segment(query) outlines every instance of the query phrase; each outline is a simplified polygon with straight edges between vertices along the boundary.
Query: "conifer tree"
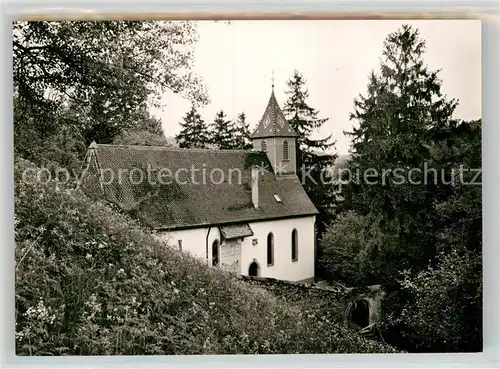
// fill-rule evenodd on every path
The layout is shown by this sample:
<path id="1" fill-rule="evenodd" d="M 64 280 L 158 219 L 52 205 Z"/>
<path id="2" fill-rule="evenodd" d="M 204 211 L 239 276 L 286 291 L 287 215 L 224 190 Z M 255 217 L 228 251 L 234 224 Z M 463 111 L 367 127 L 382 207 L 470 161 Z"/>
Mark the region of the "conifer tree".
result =
<path id="1" fill-rule="evenodd" d="M 436 181 L 434 172 L 424 168 L 430 164 L 439 171 L 441 163 L 432 154 L 439 142 L 438 136 L 449 130 L 453 112 L 458 103 L 454 100 L 448 100 L 441 92 L 441 81 L 437 78 L 438 71 L 430 71 L 422 60 L 426 42 L 420 38 L 418 30 L 406 25 L 386 37 L 379 73 L 371 72 L 366 95 L 355 99 L 351 119 L 357 121 L 358 127 L 347 133 L 352 137 L 352 156 L 350 164 L 351 172 L 361 173 L 360 181 L 352 181 L 348 193 L 351 208 L 360 214 L 369 216 L 385 236 L 384 241 L 373 245 L 373 250 L 366 252 L 375 254 L 373 267 L 384 280 L 395 278 L 395 274 L 406 267 L 424 268 L 435 253 L 436 232 L 433 220 L 436 204 L 444 199 L 440 196 L 448 191 L 446 181 L 441 181 L 441 173 Z M 363 174 L 369 172 L 374 176 L 365 181 Z"/>
<path id="2" fill-rule="evenodd" d="M 249 125 L 246 120 L 246 116 L 244 112 L 240 112 L 242 113 L 238 114 L 235 126 L 236 130 L 235 149 L 248 150 L 252 148 L 251 138 L 250 128 L 249 130 Z"/>
<path id="3" fill-rule="evenodd" d="M 183 122 L 180 123 L 181 127 L 181 132 L 175 137 L 178 144 L 180 148 L 206 148 L 210 142 L 209 133 L 206 125 L 200 115 L 197 111 L 195 106 L 192 106 L 190 111 L 186 115 L 183 119 Z"/>
<path id="4" fill-rule="evenodd" d="M 297 140 L 297 173 L 301 179 L 305 190 L 319 211 L 318 232 L 320 236 L 329 222 L 333 219 L 336 202 L 335 188 L 328 170 L 336 158 L 336 154 L 331 153 L 335 146 L 335 142 L 330 135 L 326 137 L 316 139 L 311 136 L 327 122 L 328 118 L 319 118 L 319 112 L 307 104 L 309 93 L 306 86 L 306 80 L 302 74 L 295 70 L 290 80 L 288 80 L 286 93 L 288 97 L 284 105 L 283 111 L 290 125 L 298 135 Z"/>
<path id="5" fill-rule="evenodd" d="M 217 114 L 211 126 L 210 134 L 211 136 L 210 143 L 219 149 L 235 149 L 237 146 L 235 139 L 237 131 L 235 125 L 233 121 L 227 119 L 226 115 L 222 109 Z"/>

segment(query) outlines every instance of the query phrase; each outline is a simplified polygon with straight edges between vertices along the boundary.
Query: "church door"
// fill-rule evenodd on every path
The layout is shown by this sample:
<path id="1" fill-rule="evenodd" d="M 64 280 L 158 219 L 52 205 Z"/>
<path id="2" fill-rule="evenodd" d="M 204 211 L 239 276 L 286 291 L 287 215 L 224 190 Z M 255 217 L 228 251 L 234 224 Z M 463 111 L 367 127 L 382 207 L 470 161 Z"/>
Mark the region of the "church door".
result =
<path id="1" fill-rule="evenodd" d="M 258 265 L 255 261 L 250 264 L 249 270 L 248 272 L 249 276 L 258 276 Z"/>

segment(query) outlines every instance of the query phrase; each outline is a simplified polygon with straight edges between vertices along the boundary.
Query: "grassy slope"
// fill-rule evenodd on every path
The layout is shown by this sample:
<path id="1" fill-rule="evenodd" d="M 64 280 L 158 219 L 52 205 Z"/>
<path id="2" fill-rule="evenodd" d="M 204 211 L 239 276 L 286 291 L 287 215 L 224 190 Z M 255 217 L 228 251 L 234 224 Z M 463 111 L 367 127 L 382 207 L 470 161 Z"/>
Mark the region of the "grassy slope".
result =
<path id="1" fill-rule="evenodd" d="M 251 285 L 217 269 L 207 267 L 202 263 L 178 251 L 162 245 L 132 221 L 102 204 L 96 203 L 76 191 L 54 190 L 54 184 L 26 184 L 20 180 L 20 174 L 29 164 L 23 161 L 16 161 L 16 213 L 16 350 L 18 355 L 186 354 L 391 352 L 392 348 L 357 336 L 337 322 L 312 314 L 301 304 L 289 302 L 258 286 Z"/>

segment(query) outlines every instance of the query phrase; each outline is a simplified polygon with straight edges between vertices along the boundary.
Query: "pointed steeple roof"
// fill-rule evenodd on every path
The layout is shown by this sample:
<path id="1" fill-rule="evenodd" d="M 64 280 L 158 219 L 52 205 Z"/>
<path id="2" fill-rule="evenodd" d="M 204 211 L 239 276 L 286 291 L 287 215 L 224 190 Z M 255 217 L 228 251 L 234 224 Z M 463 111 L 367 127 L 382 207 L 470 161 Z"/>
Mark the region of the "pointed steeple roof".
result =
<path id="1" fill-rule="evenodd" d="M 288 123 L 275 97 L 273 88 L 273 90 L 266 109 L 261 119 L 257 128 L 253 133 L 252 138 L 277 137 L 296 137 L 297 135 Z"/>

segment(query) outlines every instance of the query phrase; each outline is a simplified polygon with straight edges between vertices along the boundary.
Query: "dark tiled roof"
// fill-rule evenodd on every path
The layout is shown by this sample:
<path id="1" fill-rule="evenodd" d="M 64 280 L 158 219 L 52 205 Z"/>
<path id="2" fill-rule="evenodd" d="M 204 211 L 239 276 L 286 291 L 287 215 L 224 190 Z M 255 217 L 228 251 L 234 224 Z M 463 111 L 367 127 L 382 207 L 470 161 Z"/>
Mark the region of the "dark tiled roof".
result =
<path id="1" fill-rule="evenodd" d="M 244 223 L 242 224 L 228 225 L 220 226 L 220 230 L 222 235 L 225 239 L 231 239 L 250 236 L 253 236 L 254 234 L 251 228 L 248 223 Z"/>
<path id="2" fill-rule="evenodd" d="M 276 99 L 273 90 L 267 106 L 267 107 L 259 124 L 252 136 L 252 138 L 277 137 L 293 137 L 297 136 L 293 129 L 289 125 Z"/>
<path id="3" fill-rule="evenodd" d="M 96 158 L 97 166 L 102 172 L 102 186 L 105 198 L 125 209 L 130 211 L 147 225 L 155 229 L 169 229 L 210 225 L 219 225 L 269 219 L 316 214 L 316 209 L 304 191 L 297 177 L 278 178 L 272 173 L 267 171 L 262 174 L 259 181 L 259 208 L 255 210 L 251 198 L 251 165 L 265 162 L 270 167 L 267 157 L 264 153 L 247 151 L 225 150 L 180 149 L 163 147 L 100 145 L 92 144 L 89 151 Z M 284 202 L 278 204 L 273 195 L 278 195 Z M 224 173 L 225 181 L 219 184 L 220 173 Z M 142 172 L 145 180 L 138 184 Z M 212 172 L 215 183 L 209 179 Z M 120 169 L 123 175 L 119 178 Z M 111 182 L 111 172 L 114 178 Z"/>

